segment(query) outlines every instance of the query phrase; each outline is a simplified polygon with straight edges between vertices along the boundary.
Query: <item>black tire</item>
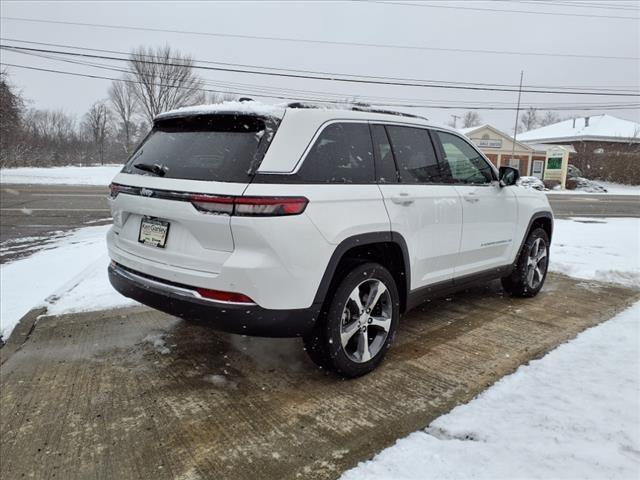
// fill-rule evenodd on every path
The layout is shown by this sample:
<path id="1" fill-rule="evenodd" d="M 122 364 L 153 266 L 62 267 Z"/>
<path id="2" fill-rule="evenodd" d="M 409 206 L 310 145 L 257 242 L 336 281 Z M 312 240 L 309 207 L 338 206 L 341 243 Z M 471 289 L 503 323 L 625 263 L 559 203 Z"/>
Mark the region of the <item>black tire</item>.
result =
<path id="1" fill-rule="evenodd" d="M 508 276 L 501 279 L 504 290 L 512 296 L 521 297 L 533 297 L 539 292 L 543 285 L 547 275 L 549 260 L 549 248 L 550 244 L 548 235 L 543 228 L 536 228 L 531 231 L 524 244 L 516 263 L 514 271 Z M 545 255 L 534 265 L 531 263 L 534 257 L 538 257 L 540 249 L 544 247 Z M 537 266 L 538 271 L 534 270 Z"/>
<path id="2" fill-rule="evenodd" d="M 375 263 L 365 263 L 355 266 L 348 272 L 333 291 L 332 297 L 325 302 L 325 307 L 311 334 L 303 339 L 308 354 L 315 363 L 342 376 L 352 378 L 364 375 L 375 369 L 382 361 L 394 338 L 399 318 L 399 296 L 396 284 L 392 275 L 385 267 Z M 372 293 L 377 300 L 372 309 L 366 304 Z M 344 347 L 342 341 L 342 332 L 348 339 Z M 353 300 L 357 295 L 359 302 Z"/>

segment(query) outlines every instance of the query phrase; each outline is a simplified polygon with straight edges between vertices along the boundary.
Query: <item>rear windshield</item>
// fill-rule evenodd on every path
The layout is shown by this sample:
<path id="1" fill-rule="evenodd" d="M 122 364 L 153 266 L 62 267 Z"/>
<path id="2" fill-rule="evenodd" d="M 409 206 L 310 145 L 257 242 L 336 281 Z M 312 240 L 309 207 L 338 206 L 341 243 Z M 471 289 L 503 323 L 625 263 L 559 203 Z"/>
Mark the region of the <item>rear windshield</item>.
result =
<path id="1" fill-rule="evenodd" d="M 153 129 L 127 162 L 122 171 L 125 173 L 160 176 L 168 178 L 230 182 L 249 182 L 263 157 L 277 126 L 274 120 L 248 115 L 215 115 L 174 118 L 156 121 Z"/>

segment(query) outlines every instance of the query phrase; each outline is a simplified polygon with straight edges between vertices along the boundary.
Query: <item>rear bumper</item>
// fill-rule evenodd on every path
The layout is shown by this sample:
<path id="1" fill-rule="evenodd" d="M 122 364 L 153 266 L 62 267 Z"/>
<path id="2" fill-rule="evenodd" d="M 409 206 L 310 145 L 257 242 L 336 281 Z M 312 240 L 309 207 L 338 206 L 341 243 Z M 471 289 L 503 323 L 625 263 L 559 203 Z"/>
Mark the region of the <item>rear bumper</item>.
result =
<path id="1" fill-rule="evenodd" d="M 320 311 L 321 304 L 314 304 L 308 309 L 275 310 L 265 309 L 257 305 L 221 302 L 200 298 L 188 287 L 171 283 L 134 271 L 112 262 L 108 269 L 110 282 L 118 292 L 143 304 L 172 315 L 187 319 L 201 321 L 217 329 L 228 332 L 253 336 L 274 337 L 293 337 L 305 335 L 311 330 Z"/>

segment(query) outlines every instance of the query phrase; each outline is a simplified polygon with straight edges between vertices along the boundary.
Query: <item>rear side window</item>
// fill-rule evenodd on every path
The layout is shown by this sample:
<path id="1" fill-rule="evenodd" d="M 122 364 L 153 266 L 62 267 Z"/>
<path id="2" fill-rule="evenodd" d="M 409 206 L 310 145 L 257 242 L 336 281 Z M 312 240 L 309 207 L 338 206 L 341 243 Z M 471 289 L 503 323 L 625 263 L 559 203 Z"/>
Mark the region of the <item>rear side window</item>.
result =
<path id="1" fill-rule="evenodd" d="M 154 175 L 147 166 L 159 165 L 160 169 L 155 168 L 156 173 L 162 169 L 165 178 L 230 182 L 248 182 L 257 168 L 275 131 L 275 126 L 272 121 L 266 121 L 257 117 L 248 115 L 209 115 L 169 119 L 158 121 L 149 135 L 128 161 L 123 169 L 124 173 L 147 175 Z"/>
<path id="2" fill-rule="evenodd" d="M 493 170 L 480 154 L 468 143 L 461 138 L 455 135 L 443 132 L 436 132 L 441 143 L 445 161 L 447 162 L 452 176 L 455 183 L 466 183 L 477 184 L 490 183 L 493 179 Z"/>
<path id="3" fill-rule="evenodd" d="M 306 156 L 297 176 L 304 182 L 311 183 L 374 183 L 374 170 L 371 137 L 368 124 L 350 123 L 334 123 L 327 126 L 321 133 Z"/>
<path id="4" fill-rule="evenodd" d="M 395 126 L 386 126 L 397 165 L 400 178 L 403 183 L 444 183 L 446 179 L 439 165 L 433 144 L 427 130 L 419 128 Z"/>

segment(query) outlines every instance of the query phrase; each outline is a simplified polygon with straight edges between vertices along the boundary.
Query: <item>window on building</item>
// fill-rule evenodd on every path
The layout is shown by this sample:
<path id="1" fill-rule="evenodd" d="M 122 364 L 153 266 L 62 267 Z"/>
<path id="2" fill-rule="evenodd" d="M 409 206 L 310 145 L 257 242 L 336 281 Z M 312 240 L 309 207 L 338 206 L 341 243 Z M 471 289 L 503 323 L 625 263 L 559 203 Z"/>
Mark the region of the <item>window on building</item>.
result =
<path id="1" fill-rule="evenodd" d="M 520 168 L 520 159 L 518 158 L 510 158 L 508 161 L 508 166 L 518 169 Z"/>
<path id="2" fill-rule="evenodd" d="M 469 183 L 473 184 L 482 183 L 490 183 L 493 179 L 493 169 L 475 149 L 467 142 L 461 138 L 455 135 L 443 132 L 436 132 L 441 143 L 445 159 L 447 162 L 453 178 L 456 183 Z"/>
<path id="3" fill-rule="evenodd" d="M 335 123 L 327 126 L 321 133 L 305 158 L 298 175 L 303 181 L 311 183 L 371 183 L 375 181 L 372 143 L 368 124 L 352 123 Z"/>

